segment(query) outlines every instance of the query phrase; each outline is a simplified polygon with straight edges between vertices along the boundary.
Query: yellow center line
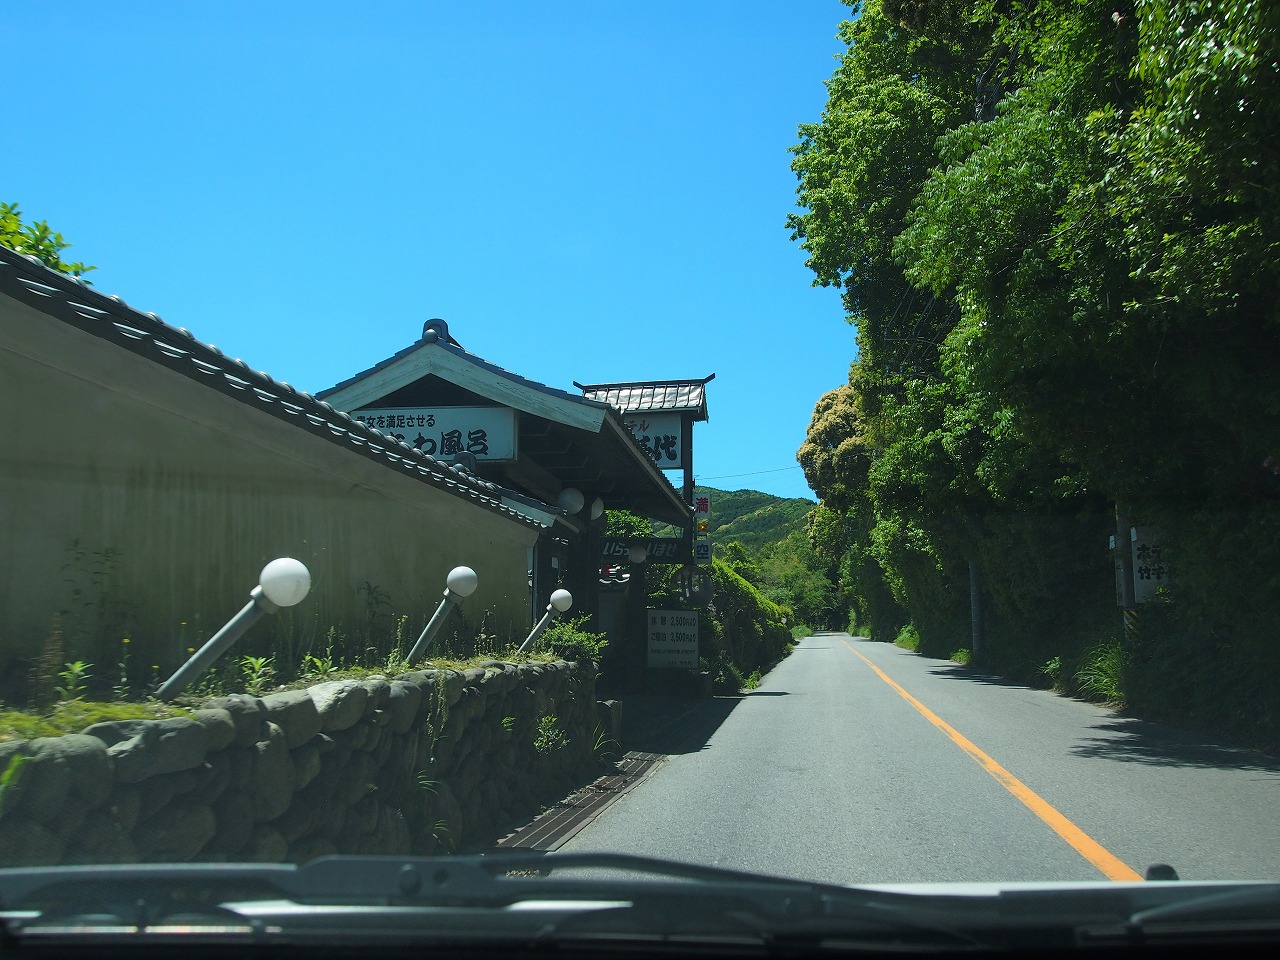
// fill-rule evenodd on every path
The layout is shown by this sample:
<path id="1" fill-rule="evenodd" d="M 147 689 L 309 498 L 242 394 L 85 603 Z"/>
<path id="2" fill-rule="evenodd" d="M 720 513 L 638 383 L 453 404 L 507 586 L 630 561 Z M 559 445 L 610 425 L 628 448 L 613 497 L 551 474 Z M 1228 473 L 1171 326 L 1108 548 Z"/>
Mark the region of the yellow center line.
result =
<path id="1" fill-rule="evenodd" d="M 1111 881 L 1141 881 L 1143 877 L 1091 838 L 1072 822 L 987 754 L 930 710 L 844 639 L 843 643 L 884 681 L 934 725 L 942 731 L 1016 798 L 1045 823 L 1071 847 Z"/>

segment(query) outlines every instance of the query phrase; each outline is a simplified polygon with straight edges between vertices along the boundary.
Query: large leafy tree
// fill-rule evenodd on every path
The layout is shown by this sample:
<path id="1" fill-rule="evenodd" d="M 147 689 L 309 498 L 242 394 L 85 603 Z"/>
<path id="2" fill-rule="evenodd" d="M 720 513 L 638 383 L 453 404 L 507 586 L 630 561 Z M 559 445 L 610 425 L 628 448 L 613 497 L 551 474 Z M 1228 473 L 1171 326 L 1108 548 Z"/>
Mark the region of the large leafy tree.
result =
<path id="1" fill-rule="evenodd" d="M 819 283 L 841 286 L 849 319 L 859 325 L 859 356 L 848 385 L 820 402 L 799 459 L 824 503 L 846 520 L 855 514 L 888 583 L 913 619 L 956 593 L 956 558 L 982 564 L 988 601 L 1010 622 L 1054 610 L 1080 621 L 1082 608 L 1097 611 L 1107 568 L 1096 546 L 1108 530 L 1103 511 L 1115 500 L 1138 522 L 1158 525 L 1179 558 L 1176 622 L 1165 608 L 1147 617 L 1165 644 L 1136 658 L 1154 676 L 1190 634 L 1238 674 L 1240 657 L 1260 657 L 1277 667 L 1280 646 L 1260 640 L 1280 609 L 1280 366 L 1280 210 L 1273 130 L 1280 128 L 1280 6 L 1261 0 L 978 0 L 884 0 L 859 5 L 821 123 L 802 127 L 794 161 L 803 211 L 789 220 Z"/>

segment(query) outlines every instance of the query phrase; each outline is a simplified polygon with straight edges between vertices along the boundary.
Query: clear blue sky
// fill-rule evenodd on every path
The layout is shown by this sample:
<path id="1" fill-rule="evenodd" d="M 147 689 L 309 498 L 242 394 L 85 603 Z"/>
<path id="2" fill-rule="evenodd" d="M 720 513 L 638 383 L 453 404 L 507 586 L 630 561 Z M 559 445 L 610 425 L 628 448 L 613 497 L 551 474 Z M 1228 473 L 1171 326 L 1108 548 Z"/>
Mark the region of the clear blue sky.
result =
<path id="1" fill-rule="evenodd" d="M 717 376 L 709 388 L 710 422 L 695 428 L 695 464 L 700 483 L 811 497 L 794 457 L 818 396 L 845 381 L 855 342 L 835 291 L 817 287 L 783 224 L 796 199 L 788 152 L 800 123 L 818 120 L 840 45 L 834 34 L 850 10 L 837 0 L 586 2 L 157 2 L 63 0 L 57 3 L 8 3 L 0 17 L 13 69 L 4 111 L 7 146 L 0 164 L 0 198 L 20 203 L 28 221 L 45 219 L 75 245 L 70 256 L 98 265 L 94 284 L 301 389 L 315 393 L 415 342 L 425 319 L 442 316 L 467 350 L 527 377 L 569 390 L 572 383 Z"/>

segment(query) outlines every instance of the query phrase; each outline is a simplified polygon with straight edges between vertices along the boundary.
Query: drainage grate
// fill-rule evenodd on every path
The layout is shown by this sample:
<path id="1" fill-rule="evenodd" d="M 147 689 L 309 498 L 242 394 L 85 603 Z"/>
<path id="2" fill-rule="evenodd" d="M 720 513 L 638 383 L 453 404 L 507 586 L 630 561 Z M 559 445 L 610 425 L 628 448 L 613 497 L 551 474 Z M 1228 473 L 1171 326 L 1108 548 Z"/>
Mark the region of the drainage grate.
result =
<path id="1" fill-rule="evenodd" d="M 595 818 L 609 805 L 632 788 L 664 758 L 662 754 L 634 752 L 628 753 L 615 764 L 615 773 L 602 777 L 576 792 L 556 806 L 542 813 L 531 822 L 498 842 L 496 848 L 503 851 L 520 849 L 529 850 L 554 851 Z"/>

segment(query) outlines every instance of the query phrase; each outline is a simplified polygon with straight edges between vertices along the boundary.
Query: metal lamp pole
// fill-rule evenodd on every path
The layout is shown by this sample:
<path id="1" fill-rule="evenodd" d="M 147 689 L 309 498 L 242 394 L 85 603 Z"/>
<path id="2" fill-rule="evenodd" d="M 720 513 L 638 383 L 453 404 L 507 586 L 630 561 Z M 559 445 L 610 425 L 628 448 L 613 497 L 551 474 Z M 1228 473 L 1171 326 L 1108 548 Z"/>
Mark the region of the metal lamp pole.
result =
<path id="1" fill-rule="evenodd" d="M 552 593 L 544 615 L 518 649 L 517 653 L 522 652 L 531 647 L 556 617 L 570 609 L 573 603 L 573 598 L 569 590 L 559 589 Z"/>
<path id="2" fill-rule="evenodd" d="M 411 664 L 419 662 L 424 656 L 440 627 L 453 609 L 460 605 L 461 601 L 471 595 L 478 586 L 478 577 L 474 570 L 464 565 L 452 569 L 447 577 L 447 587 L 443 594 L 443 598 L 408 655 L 407 661 Z"/>
<path id="3" fill-rule="evenodd" d="M 273 614 L 283 607 L 293 606 L 305 598 L 311 587 L 311 576 L 305 565 L 293 558 L 279 558 L 268 563 L 261 572 L 258 585 L 251 591 L 250 601 L 209 640 L 166 680 L 157 691 L 156 698 L 168 702 L 202 674 L 254 624 L 266 614 Z"/>

